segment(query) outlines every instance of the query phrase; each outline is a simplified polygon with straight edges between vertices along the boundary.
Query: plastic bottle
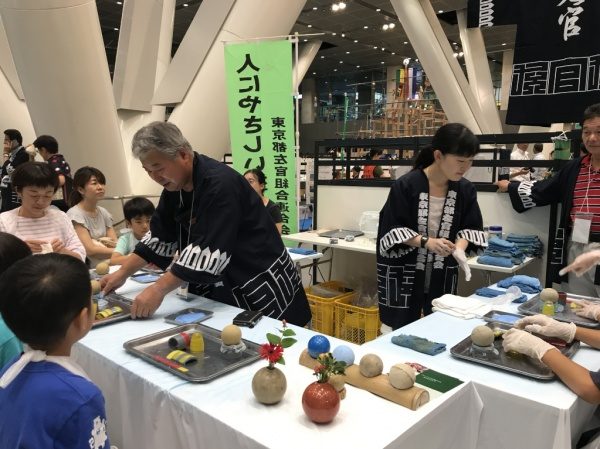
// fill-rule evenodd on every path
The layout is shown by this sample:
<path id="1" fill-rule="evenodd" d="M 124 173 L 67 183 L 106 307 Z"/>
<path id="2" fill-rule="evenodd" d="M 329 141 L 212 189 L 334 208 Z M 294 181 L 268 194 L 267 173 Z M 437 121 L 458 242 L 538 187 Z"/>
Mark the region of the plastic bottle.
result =
<path id="1" fill-rule="evenodd" d="M 543 305 L 542 310 L 542 314 L 549 316 L 554 316 L 555 312 L 555 306 L 553 302 L 551 301 L 545 301 Z"/>

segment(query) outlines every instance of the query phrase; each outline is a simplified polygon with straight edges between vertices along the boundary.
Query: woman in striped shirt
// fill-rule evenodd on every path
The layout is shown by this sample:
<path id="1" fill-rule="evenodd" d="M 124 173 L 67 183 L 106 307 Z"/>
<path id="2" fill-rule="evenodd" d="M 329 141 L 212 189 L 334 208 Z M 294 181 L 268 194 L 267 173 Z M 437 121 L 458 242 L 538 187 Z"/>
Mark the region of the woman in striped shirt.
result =
<path id="1" fill-rule="evenodd" d="M 86 256 L 85 250 L 66 214 L 50 204 L 59 185 L 58 177 L 47 164 L 38 162 L 28 162 L 19 166 L 12 174 L 12 184 L 21 201 L 21 207 L 0 214 L 0 231 L 15 235 L 27 243 L 33 254 L 53 252 L 70 255 L 84 261 Z"/>

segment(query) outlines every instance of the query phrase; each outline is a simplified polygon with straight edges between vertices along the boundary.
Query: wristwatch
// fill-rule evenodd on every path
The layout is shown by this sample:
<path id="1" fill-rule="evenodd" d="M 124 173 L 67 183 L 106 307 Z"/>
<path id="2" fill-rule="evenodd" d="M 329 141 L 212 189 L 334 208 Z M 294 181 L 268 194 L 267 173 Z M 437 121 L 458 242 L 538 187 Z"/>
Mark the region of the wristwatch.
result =
<path id="1" fill-rule="evenodd" d="M 421 248 L 425 248 L 427 243 L 429 239 L 429 237 L 425 236 L 421 236 L 420 245 Z"/>

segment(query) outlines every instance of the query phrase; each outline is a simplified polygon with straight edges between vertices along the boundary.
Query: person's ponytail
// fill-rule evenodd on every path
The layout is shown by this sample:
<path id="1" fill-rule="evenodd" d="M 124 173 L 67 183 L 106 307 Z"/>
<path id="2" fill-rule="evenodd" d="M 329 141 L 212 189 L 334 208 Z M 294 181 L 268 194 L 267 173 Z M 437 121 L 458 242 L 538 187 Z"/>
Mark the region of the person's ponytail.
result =
<path id="1" fill-rule="evenodd" d="M 434 160 L 434 151 L 432 146 L 428 146 L 421 149 L 417 155 L 414 162 L 413 169 L 423 169 L 433 164 Z"/>

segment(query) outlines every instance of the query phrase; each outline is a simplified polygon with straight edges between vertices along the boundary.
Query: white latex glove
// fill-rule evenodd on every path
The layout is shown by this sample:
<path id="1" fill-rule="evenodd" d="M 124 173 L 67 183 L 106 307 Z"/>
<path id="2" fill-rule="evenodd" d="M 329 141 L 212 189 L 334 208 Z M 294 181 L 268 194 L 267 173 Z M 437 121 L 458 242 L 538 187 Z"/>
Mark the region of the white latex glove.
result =
<path id="1" fill-rule="evenodd" d="M 505 352 L 514 351 L 528 356 L 541 361 L 542 358 L 548 350 L 554 349 L 554 346 L 539 338 L 525 331 L 516 329 L 511 329 L 503 335 L 503 348 Z"/>
<path id="2" fill-rule="evenodd" d="M 471 278 L 471 270 L 468 264 L 466 255 L 464 250 L 457 247 L 452 253 L 452 255 L 462 269 L 465 273 L 465 281 L 469 282 Z"/>
<path id="3" fill-rule="evenodd" d="M 576 309 L 574 310 L 577 315 L 594 320 L 600 321 L 600 304 L 588 301 L 582 300 L 580 301 L 572 301 L 582 306 L 580 309 Z"/>
<path id="4" fill-rule="evenodd" d="M 532 332 L 549 337 L 556 337 L 562 339 L 568 343 L 572 342 L 575 336 L 576 326 L 574 323 L 563 323 L 553 319 L 545 315 L 538 314 L 538 315 L 526 317 L 516 322 L 515 325 L 518 329 L 524 329 L 525 331 Z"/>
<path id="5" fill-rule="evenodd" d="M 582 276 L 585 273 L 593 268 L 600 263 L 600 250 L 591 250 L 593 251 L 586 252 L 580 255 L 569 265 L 561 270 L 558 275 L 563 276 L 567 273 L 572 272 L 578 277 Z"/>

